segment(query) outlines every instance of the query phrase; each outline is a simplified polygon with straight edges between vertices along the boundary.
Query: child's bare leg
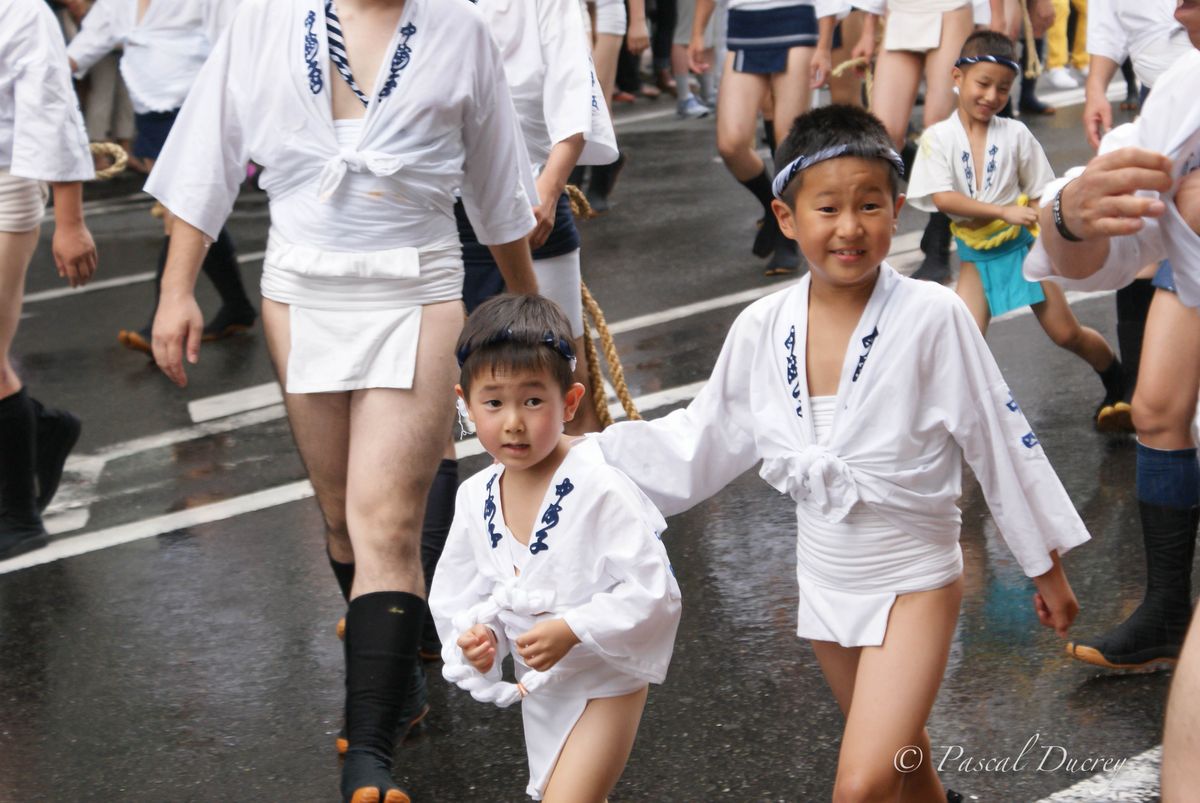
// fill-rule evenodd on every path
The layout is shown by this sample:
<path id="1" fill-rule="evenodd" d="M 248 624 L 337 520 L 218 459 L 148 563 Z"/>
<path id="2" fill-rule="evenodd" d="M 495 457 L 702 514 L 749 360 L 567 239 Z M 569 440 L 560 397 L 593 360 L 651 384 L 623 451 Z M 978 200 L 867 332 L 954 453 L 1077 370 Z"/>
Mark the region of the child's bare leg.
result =
<path id="1" fill-rule="evenodd" d="M 1070 307 L 1061 288 L 1055 283 L 1049 281 L 1040 283 L 1047 300 L 1031 307 L 1041 326 L 1055 344 L 1081 357 L 1098 372 L 1102 372 L 1111 365 L 1115 357 L 1114 351 L 1100 333 L 1093 329 L 1080 324 Z"/>
<path id="2" fill-rule="evenodd" d="M 975 264 L 971 262 L 962 262 L 956 288 L 956 292 L 966 304 L 980 329 L 981 333 L 986 335 L 990 320 L 990 311 L 981 279 Z"/>
<path id="3" fill-rule="evenodd" d="M 755 151 L 758 113 L 764 97 L 768 94 L 769 84 L 766 76 L 736 72 L 733 68 L 734 54 L 728 53 L 718 98 L 717 123 L 717 148 L 726 166 L 738 181 L 745 182 L 760 174 L 764 168 L 763 162 Z"/>
<path id="4" fill-rule="evenodd" d="M 952 70 L 964 43 L 974 28 L 973 9 L 969 4 L 942 15 L 942 33 L 939 46 L 925 54 L 924 68 L 926 83 L 925 102 L 923 114 L 923 127 L 926 128 L 949 117 L 956 107 Z M 876 92 L 880 91 L 876 82 Z"/>
<path id="5" fill-rule="evenodd" d="M 1194 310 L 1185 306 L 1174 293 L 1159 288 L 1153 299 L 1145 333 L 1142 362 L 1133 402 L 1133 416 L 1139 442 L 1148 447 L 1159 450 L 1177 450 L 1196 448 L 1190 431 L 1196 407 L 1196 388 L 1200 380 L 1200 319 Z"/>
<path id="6" fill-rule="evenodd" d="M 928 801 L 944 798 L 940 781 L 926 752 L 918 759 L 912 746 L 927 752 L 928 744 L 924 729 L 945 669 L 962 595 L 962 578 L 942 588 L 899 596 L 892 609 L 883 646 L 861 648 L 850 708 L 843 738 L 833 797 L 834 803 L 910 800 Z"/>
<path id="7" fill-rule="evenodd" d="M 591 699 L 567 740 L 559 756 L 543 796 L 544 803 L 602 803 L 621 775 L 631 752 L 647 697 L 648 687 L 624 696 Z"/>
<path id="8" fill-rule="evenodd" d="M 875 79 L 871 102 L 871 110 L 883 123 L 897 150 L 901 150 L 905 142 L 910 118 L 920 82 L 923 59 L 922 54 L 906 51 L 891 51 L 885 50 L 880 53 L 874 74 Z"/>

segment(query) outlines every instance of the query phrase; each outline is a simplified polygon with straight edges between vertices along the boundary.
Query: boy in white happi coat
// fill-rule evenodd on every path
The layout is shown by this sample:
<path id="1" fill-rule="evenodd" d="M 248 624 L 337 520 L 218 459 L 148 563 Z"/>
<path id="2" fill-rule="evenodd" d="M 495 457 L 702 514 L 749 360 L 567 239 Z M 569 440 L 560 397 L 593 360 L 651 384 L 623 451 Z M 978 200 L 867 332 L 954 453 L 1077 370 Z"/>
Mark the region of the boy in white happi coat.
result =
<path id="1" fill-rule="evenodd" d="M 1101 431 L 1130 431 L 1132 426 L 1121 363 L 1100 332 L 1079 323 L 1060 288 L 1053 284 L 1028 282 L 1022 275 L 1022 264 L 1037 235 L 1037 203 L 1055 175 L 1041 146 L 1022 122 L 998 115 L 1005 106 L 1013 83 L 1021 73 L 1012 40 L 1000 32 L 978 31 L 968 37 L 953 71 L 959 106 L 947 119 L 927 128 L 921 138 L 907 190 L 908 202 L 926 212 L 941 212 L 950 218 L 962 265 L 956 288 L 985 335 L 991 318 L 1028 306 L 1052 342 L 1086 360 L 1100 377 L 1106 394 L 1094 413 L 1094 425 Z"/>
<path id="2" fill-rule="evenodd" d="M 618 780 L 633 744 L 649 684 L 664 681 L 680 616 L 680 593 L 659 535 L 665 528 L 661 515 L 629 479 L 606 463 L 594 441 L 571 445 L 562 425 L 573 416 L 585 388 L 573 380 L 574 355 L 565 318 L 553 303 L 539 297 L 503 295 L 485 303 L 470 317 L 459 342 L 460 394 L 482 444 L 498 462 L 466 481 L 459 491 L 454 522 L 429 598 L 443 643 L 444 675 L 481 701 L 506 706 L 521 700 L 530 773 L 529 796 L 550 801 L 602 801 Z M 502 682 L 501 661 L 511 653 L 518 683 Z"/>
<path id="3" fill-rule="evenodd" d="M 531 176 L 498 51 L 478 10 L 464 0 L 387 1 L 245 0 L 194 84 L 146 188 L 177 216 L 154 335 L 155 359 L 174 381 L 186 384 L 182 360 L 197 361 L 203 323 L 194 299 L 194 280 L 207 243 L 217 234 L 235 202 L 248 159 L 262 166 L 261 186 L 268 194 L 271 224 L 262 280 L 264 326 L 296 441 L 324 516 L 329 555 L 349 607 L 345 620 L 348 748 L 341 782 L 345 801 L 407 801 L 389 774 L 398 727 L 421 713 L 424 679 L 416 658 L 426 611 L 419 535 L 425 500 L 452 427 L 453 343 L 462 325 L 462 262 L 453 209 L 458 191 L 482 241 L 491 245 L 510 288 L 535 291 L 526 235 L 533 227 Z"/>
<path id="4" fill-rule="evenodd" d="M 896 194 L 903 166 L 879 120 L 856 108 L 831 105 L 802 116 L 779 151 L 775 209 L 783 232 L 797 238 L 811 271 L 795 285 L 751 305 L 735 321 L 709 381 L 688 408 L 654 421 L 620 423 L 595 436 L 608 460 L 631 477 L 668 516 L 709 497 L 761 459 L 760 475 L 795 502 L 798 525 L 797 571 L 800 593 L 798 636 L 809 638 L 846 720 L 834 797 L 869 788 L 880 799 L 944 800 L 941 784 L 928 761 L 901 771 L 893 762 L 899 748 L 913 744 L 929 755 L 925 726 L 946 664 L 962 593 L 959 508 L 964 457 L 979 480 L 1002 537 L 1038 590 L 1035 607 L 1040 621 L 1063 636 L 1078 610 L 1058 557 L 1089 536 L 1011 393 L 967 308 L 950 290 L 903 277 L 884 262 L 902 201 Z"/>
<path id="5" fill-rule="evenodd" d="M 95 64 L 115 49 L 121 48 L 120 71 L 128 89 L 135 115 L 134 157 L 143 160 L 146 169 L 152 168 L 197 75 L 224 28 L 228 25 L 239 0 L 97 0 L 66 49 L 76 78 L 83 78 Z M 250 329 L 258 317 L 243 287 L 233 239 L 223 227 L 203 262 L 203 271 L 217 290 L 222 306 L 203 329 L 206 340 L 215 340 Z M 118 341 L 128 348 L 150 354 L 151 325 L 157 304 L 174 221 L 169 214 L 164 215 L 164 237 L 156 266 L 155 303 L 143 327 L 119 330 Z"/>
<path id="6" fill-rule="evenodd" d="M 59 274 L 75 288 L 89 282 L 96 268 L 98 255 L 82 216 L 82 181 L 95 177 L 88 142 L 71 82 L 62 31 L 43 0 L 0 0 L 0 561 L 47 543 L 41 515 L 56 491 L 65 461 L 80 432 L 80 421 L 68 412 L 47 409 L 29 395 L 10 361 L 9 351 L 20 319 L 26 272 L 38 244 L 39 230 L 48 195 L 45 181 L 53 186 L 55 223 L 53 254 Z"/>

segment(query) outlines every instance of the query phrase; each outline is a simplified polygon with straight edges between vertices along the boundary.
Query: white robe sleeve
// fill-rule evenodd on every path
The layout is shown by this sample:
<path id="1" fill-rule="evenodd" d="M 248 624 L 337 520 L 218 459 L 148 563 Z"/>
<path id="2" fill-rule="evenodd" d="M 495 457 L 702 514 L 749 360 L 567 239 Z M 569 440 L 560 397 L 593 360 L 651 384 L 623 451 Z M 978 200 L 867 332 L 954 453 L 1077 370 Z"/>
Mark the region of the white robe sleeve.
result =
<path id="1" fill-rule="evenodd" d="M 1054 171 L 1041 145 L 1025 125 L 1019 123 L 1019 158 L 1018 162 L 1019 184 L 1022 192 L 1028 195 L 1031 200 L 1037 200 L 1042 197 L 1046 189 L 1055 179 Z"/>
<path id="2" fill-rule="evenodd" d="M 82 20 L 80 30 L 67 47 L 67 54 L 76 64 L 75 78 L 82 79 L 92 66 L 117 47 L 123 43 L 128 33 L 122 24 L 120 11 L 116 9 L 117 0 L 97 0 Z"/>
<path id="3" fill-rule="evenodd" d="M 198 75 L 144 188 L 175 215 L 215 240 L 232 210 L 245 176 L 245 166 L 248 160 L 237 85 L 257 80 L 246 68 L 234 70 L 234 36 L 224 36 L 219 41 Z"/>
<path id="4" fill-rule="evenodd" d="M 591 127 L 591 70 L 586 51 L 577 46 L 584 33 L 577 0 L 540 0 L 537 4 L 538 24 L 545 75 L 543 83 L 543 111 L 552 146 L 580 132 L 587 136 Z"/>
<path id="5" fill-rule="evenodd" d="M 946 425 L 978 480 L 1001 535 L 1026 574 L 1033 578 L 1053 568 L 1049 552 L 1056 549 L 1059 555 L 1090 539 L 1086 528 L 1009 389 L 987 345 L 964 302 L 952 296 L 942 329 L 929 337 L 937 344 L 927 359 L 927 387 L 937 388 L 947 401 Z"/>
<path id="6" fill-rule="evenodd" d="M 481 243 L 488 245 L 508 243 L 525 237 L 535 225 L 531 204 L 536 198 L 529 161 L 497 45 L 485 29 L 479 40 L 478 64 L 473 77 L 473 103 L 464 116 L 463 138 L 465 153 L 462 198 L 465 209 Z"/>
<path id="7" fill-rule="evenodd" d="M 649 682 L 660 683 L 664 680 L 673 645 L 681 610 L 680 594 L 664 549 L 651 522 L 641 512 L 646 505 L 627 479 L 610 470 L 614 482 L 594 511 L 594 521 L 604 537 L 597 539 L 597 558 L 602 564 L 602 570 L 617 583 L 610 590 L 594 595 L 590 601 L 565 613 L 563 618 L 585 647 L 619 669 Z"/>
<path id="8" fill-rule="evenodd" d="M 16 38 L 13 62 L 17 77 L 13 84 L 14 102 L 12 157 L 8 170 L 13 176 L 51 182 L 73 182 L 94 178 L 94 169 L 77 97 L 71 81 L 62 32 L 48 8 L 38 8 L 30 24 L 32 28 Z"/>
<path id="9" fill-rule="evenodd" d="M 470 507 L 468 485 L 459 487 L 456 498 L 456 512 L 435 572 L 428 599 L 429 608 L 443 646 L 443 657 L 450 656 L 450 663 L 466 663 L 457 642 L 462 633 L 453 621 L 490 597 L 492 586 L 480 570 L 471 541 L 468 511 Z M 493 682 L 501 681 L 501 663 L 509 651 L 509 645 L 502 626 L 498 623 L 488 624 L 497 638 L 496 659 L 491 670 L 482 676 Z"/>
<path id="10" fill-rule="evenodd" d="M 939 124 L 929 128 L 922 134 L 906 192 L 907 202 L 916 208 L 930 213 L 939 211 L 931 198 L 935 193 L 952 191 L 957 192 L 953 162 L 954 151 L 949 140 L 939 135 L 943 127 Z"/>
<path id="11" fill-rule="evenodd" d="M 833 17 L 838 20 L 844 19 L 851 12 L 851 6 L 849 0 L 815 0 L 813 4 L 815 14 L 818 19 L 825 17 Z"/>
<path id="12" fill-rule="evenodd" d="M 1123 0 L 1089 0 L 1087 11 L 1087 27 L 1086 36 L 1087 50 L 1089 54 L 1105 57 L 1120 65 L 1128 55 L 1128 36 L 1118 20 L 1114 3 Z"/>
<path id="13" fill-rule="evenodd" d="M 885 16 L 887 9 L 887 4 L 886 0 L 850 0 L 850 5 L 852 9 L 857 9 L 878 16 Z"/>
<path id="14" fill-rule="evenodd" d="M 687 408 L 652 421 L 621 421 L 595 436 L 607 462 L 624 472 L 652 501 L 666 517 L 684 511 L 714 494 L 757 462 L 759 457 L 752 429 L 753 421 L 749 400 L 752 360 L 757 333 L 745 310 L 731 328 L 710 378 Z"/>

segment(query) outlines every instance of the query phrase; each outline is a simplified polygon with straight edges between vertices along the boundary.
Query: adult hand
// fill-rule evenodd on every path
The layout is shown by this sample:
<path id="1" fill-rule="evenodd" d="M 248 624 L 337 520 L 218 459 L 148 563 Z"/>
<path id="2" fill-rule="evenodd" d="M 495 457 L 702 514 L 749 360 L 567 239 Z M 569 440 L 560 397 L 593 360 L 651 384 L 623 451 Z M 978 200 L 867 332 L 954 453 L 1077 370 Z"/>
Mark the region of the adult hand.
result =
<path id="1" fill-rule="evenodd" d="M 477 624 L 461 634 L 457 641 L 457 645 L 463 652 L 464 656 L 480 674 L 488 672 L 492 667 L 496 654 L 496 637 L 491 629 L 481 624 Z"/>
<path id="2" fill-rule="evenodd" d="M 1102 138 L 1112 127 L 1112 108 L 1111 103 L 1103 93 L 1088 92 L 1085 101 L 1085 107 L 1083 115 L 1083 123 L 1088 142 L 1093 149 L 1098 149 Z"/>
<path id="3" fill-rule="evenodd" d="M 872 27 L 865 25 L 858 41 L 852 49 L 849 58 L 852 60 L 865 59 L 869 62 L 873 61 L 875 55 L 876 43 L 875 34 Z M 859 68 L 860 74 L 865 74 L 866 70 L 863 68 Z"/>
<path id="4" fill-rule="evenodd" d="M 631 21 L 628 27 L 626 35 L 626 47 L 629 52 L 636 56 L 641 54 L 649 47 L 650 41 L 648 29 L 645 19 Z"/>
<path id="5" fill-rule="evenodd" d="M 702 37 L 694 37 L 691 40 L 688 47 L 688 55 L 689 69 L 693 72 L 700 74 L 707 72 L 710 68 L 711 64 L 709 60 L 711 51 L 706 48 Z"/>
<path id="6" fill-rule="evenodd" d="M 85 285 L 93 276 L 98 264 L 98 258 L 95 243 L 86 225 L 82 221 L 77 223 L 61 224 L 56 225 L 52 243 L 52 251 L 59 276 L 67 280 L 72 288 Z"/>
<path id="7" fill-rule="evenodd" d="M 1071 181 L 1062 192 L 1061 211 L 1066 227 L 1074 234 L 1084 240 L 1133 234 L 1143 227 L 1142 217 L 1159 217 L 1165 210 L 1165 204 L 1159 199 L 1135 195 L 1138 190 L 1165 192 L 1172 187 L 1171 162 L 1166 156 L 1140 148 L 1122 148 L 1094 158 L 1079 177 Z"/>
<path id="8" fill-rule="evenodd" d="M 1030 0 L 1029 9 L 1035 39 L 1040 39 L 1053 24 L 1056 17 L 1053 0 Z"/>
<path id="9" fill-rule="evenodd" d="M 203 328 L 202 313 L 192 293 L 175 295 L 164 292 L 160 297 L 158 309 L 152 326 L 152 350 L 157 366 L 179 387 L 187 387 L 187 378 L 183 365 L 184 354 L 189 364 L 198 364 Z"/>
<path id="10" fill-rule="evenodd" d="M 810 62 L 810 89 L 817 89 L 827 85 L 832 71 L 832 54 L 830 50 L 822 48 L 817 48 Z"/>
<path id="11" fill-rule="evenodd" d="M 551 619 L 539 622 L 527 632 L 518 637 L 516 644 L 518 653 L 524 662 L 531 668 L 538 671 L 546 671 L 559 662 L 580 640 L 563 619 Z"/>

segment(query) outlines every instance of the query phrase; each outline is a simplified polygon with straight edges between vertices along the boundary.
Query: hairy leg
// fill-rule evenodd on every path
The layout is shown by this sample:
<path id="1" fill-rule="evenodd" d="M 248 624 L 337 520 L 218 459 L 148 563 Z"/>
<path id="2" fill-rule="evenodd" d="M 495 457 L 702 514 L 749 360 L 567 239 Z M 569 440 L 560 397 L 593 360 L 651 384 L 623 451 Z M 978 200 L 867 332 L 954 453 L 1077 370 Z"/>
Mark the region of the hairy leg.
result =
<path id="1" fill-rule="evenodd" d="M 788 134 L 796 118 L 808 110 L 811 104 L 812 94 L 809 84 L 809 69 L 815 49 L 808 47 L 793 47 L 788 52 L 787 71 L 770 76 L 771 92 L 774 99 L 774 122 L 776 133 L 776 142 L 782 142 Z"/>
<path id="2" fill-rule="evenodd" d="M 10 350 L 20 319 L 26 273 L 38 243 L 39 228 L 35 228 L 29 231 L 18 233 L 0 232 L 0 398 L 5 398 L 20 391 L 22 385 L 10 362 Z"/>
<path id="3" fill-rule="evenodd" d="M 927 753 L 928 743 L 924 728 L 943 677 L 961 600 L 963 583 L 961 577 L 945 587 L 930 591 L 899 595 L 892 609 L 883 646 L 861 648 L 851 703 L 841 748 L 833 801 L 861 801 L 931 800 L 944 793 Z M 916 746 L 925 752 L 918 764 L 916 752 L 903 753 L 905 748 Z"/>
<path id="4" fill-rule="evenodd" d="M 914 52 L 882 50 L 878 56 L 875 71 L 874 89 L 871 100 L 871 110 L 883 123 L 897 150 L 902 150 L 906 139 L 909 122 L 919 86 L 923 61 L 923 55 Z"/>
<path id="5" fill-rule="evenodd" d="M 631 752 L 649 689 L 644 688 L 625 696 L 591 699 L 567 740 L 552 772 L 543 797 L 544 803 L 602 803 L 620 777 Z"/>
<path id="6" fill-rule="evenodd" d="M 356 559 L 355 596 L 375 591 L 402 591 L 425 597 L 424 581 L 419 558 L 420 532 L 427 496 L 452 427 L 454 415 L 453 389 L 457 376 L 453 348 L 464 319 L 461 302 L 448 302 L 424 307 L 413 387 L 405 390 L 381 388 L 352 391 L 350 407 L 350 445 L 346 489 L 346 519 Z"/>
<path id="7" fill-rule="evenodd" d="M 1200 754 L 1200 616 L 1194 616 L 1173 681 L 1167 708 L 1163 746 L 1162 775 L 1162 802 L 1167 803 L 1182 803 L 1200 784 L 1200 764 L 1194 758 Z"/>
<path id="8" fill-rule="evenodd" d="M 986 335 L 990 320 L 990 310 L 980 276 L 976 266 L 973 262 L 962 262 L 956 289 L 956 293 L 966 304 L 980 329 L 981 333 Z"/>
<path id="9" fill-rule="evenodd" d="M 769 91 L 769 82 L 765 76 L 736 72 L 733 68 L 734 54 L 727 54 L 718 97 L 717 124 L 717 146 L 724 163 L 738 181 L 748 181 L 762 172 L 764 165 L 755 150 L 758 112 Z"/>
<path id="10" fill-rule="evenodd" d="M 1081 325 L 1071 309 L 1063 291 L 1057 284 L 1048 281 L 1040 283 L 1047 300 L 1031 307 L 1041 326 L 1055 344 L 1079 356 L 1098 372 L 1102 372 L 1111 365 L 1116 354 L 1101 334 L 1092 328 Z"/>
<path id="11" fill-rule="evenodd" d="M 1195 448 L 1190 428 L 1196 407 L 1198 384 L 1200 380 L 1200 318 L 1195 311 L 1184 306 L 1175 294 L 1160 289 L 1156 291 L 1146 324 L 1139 375 L 1132 406 L 1134 422 L 1139 441 L 1146 446 L 1163 451 Z"/>
<path id="12" fill-rule="evenodd" d="M 974 26 L 972 5 L 967 5 L 942 14 L 942 36 L 938 47 L 926 53 L 924 67 L 926 87 L 922 127 L 926 128 L 947 118 L 955 109 L 957 103 L 952 76 L 952 68 Z M 876 83 L 876 92 L 880 91 Z"/>

